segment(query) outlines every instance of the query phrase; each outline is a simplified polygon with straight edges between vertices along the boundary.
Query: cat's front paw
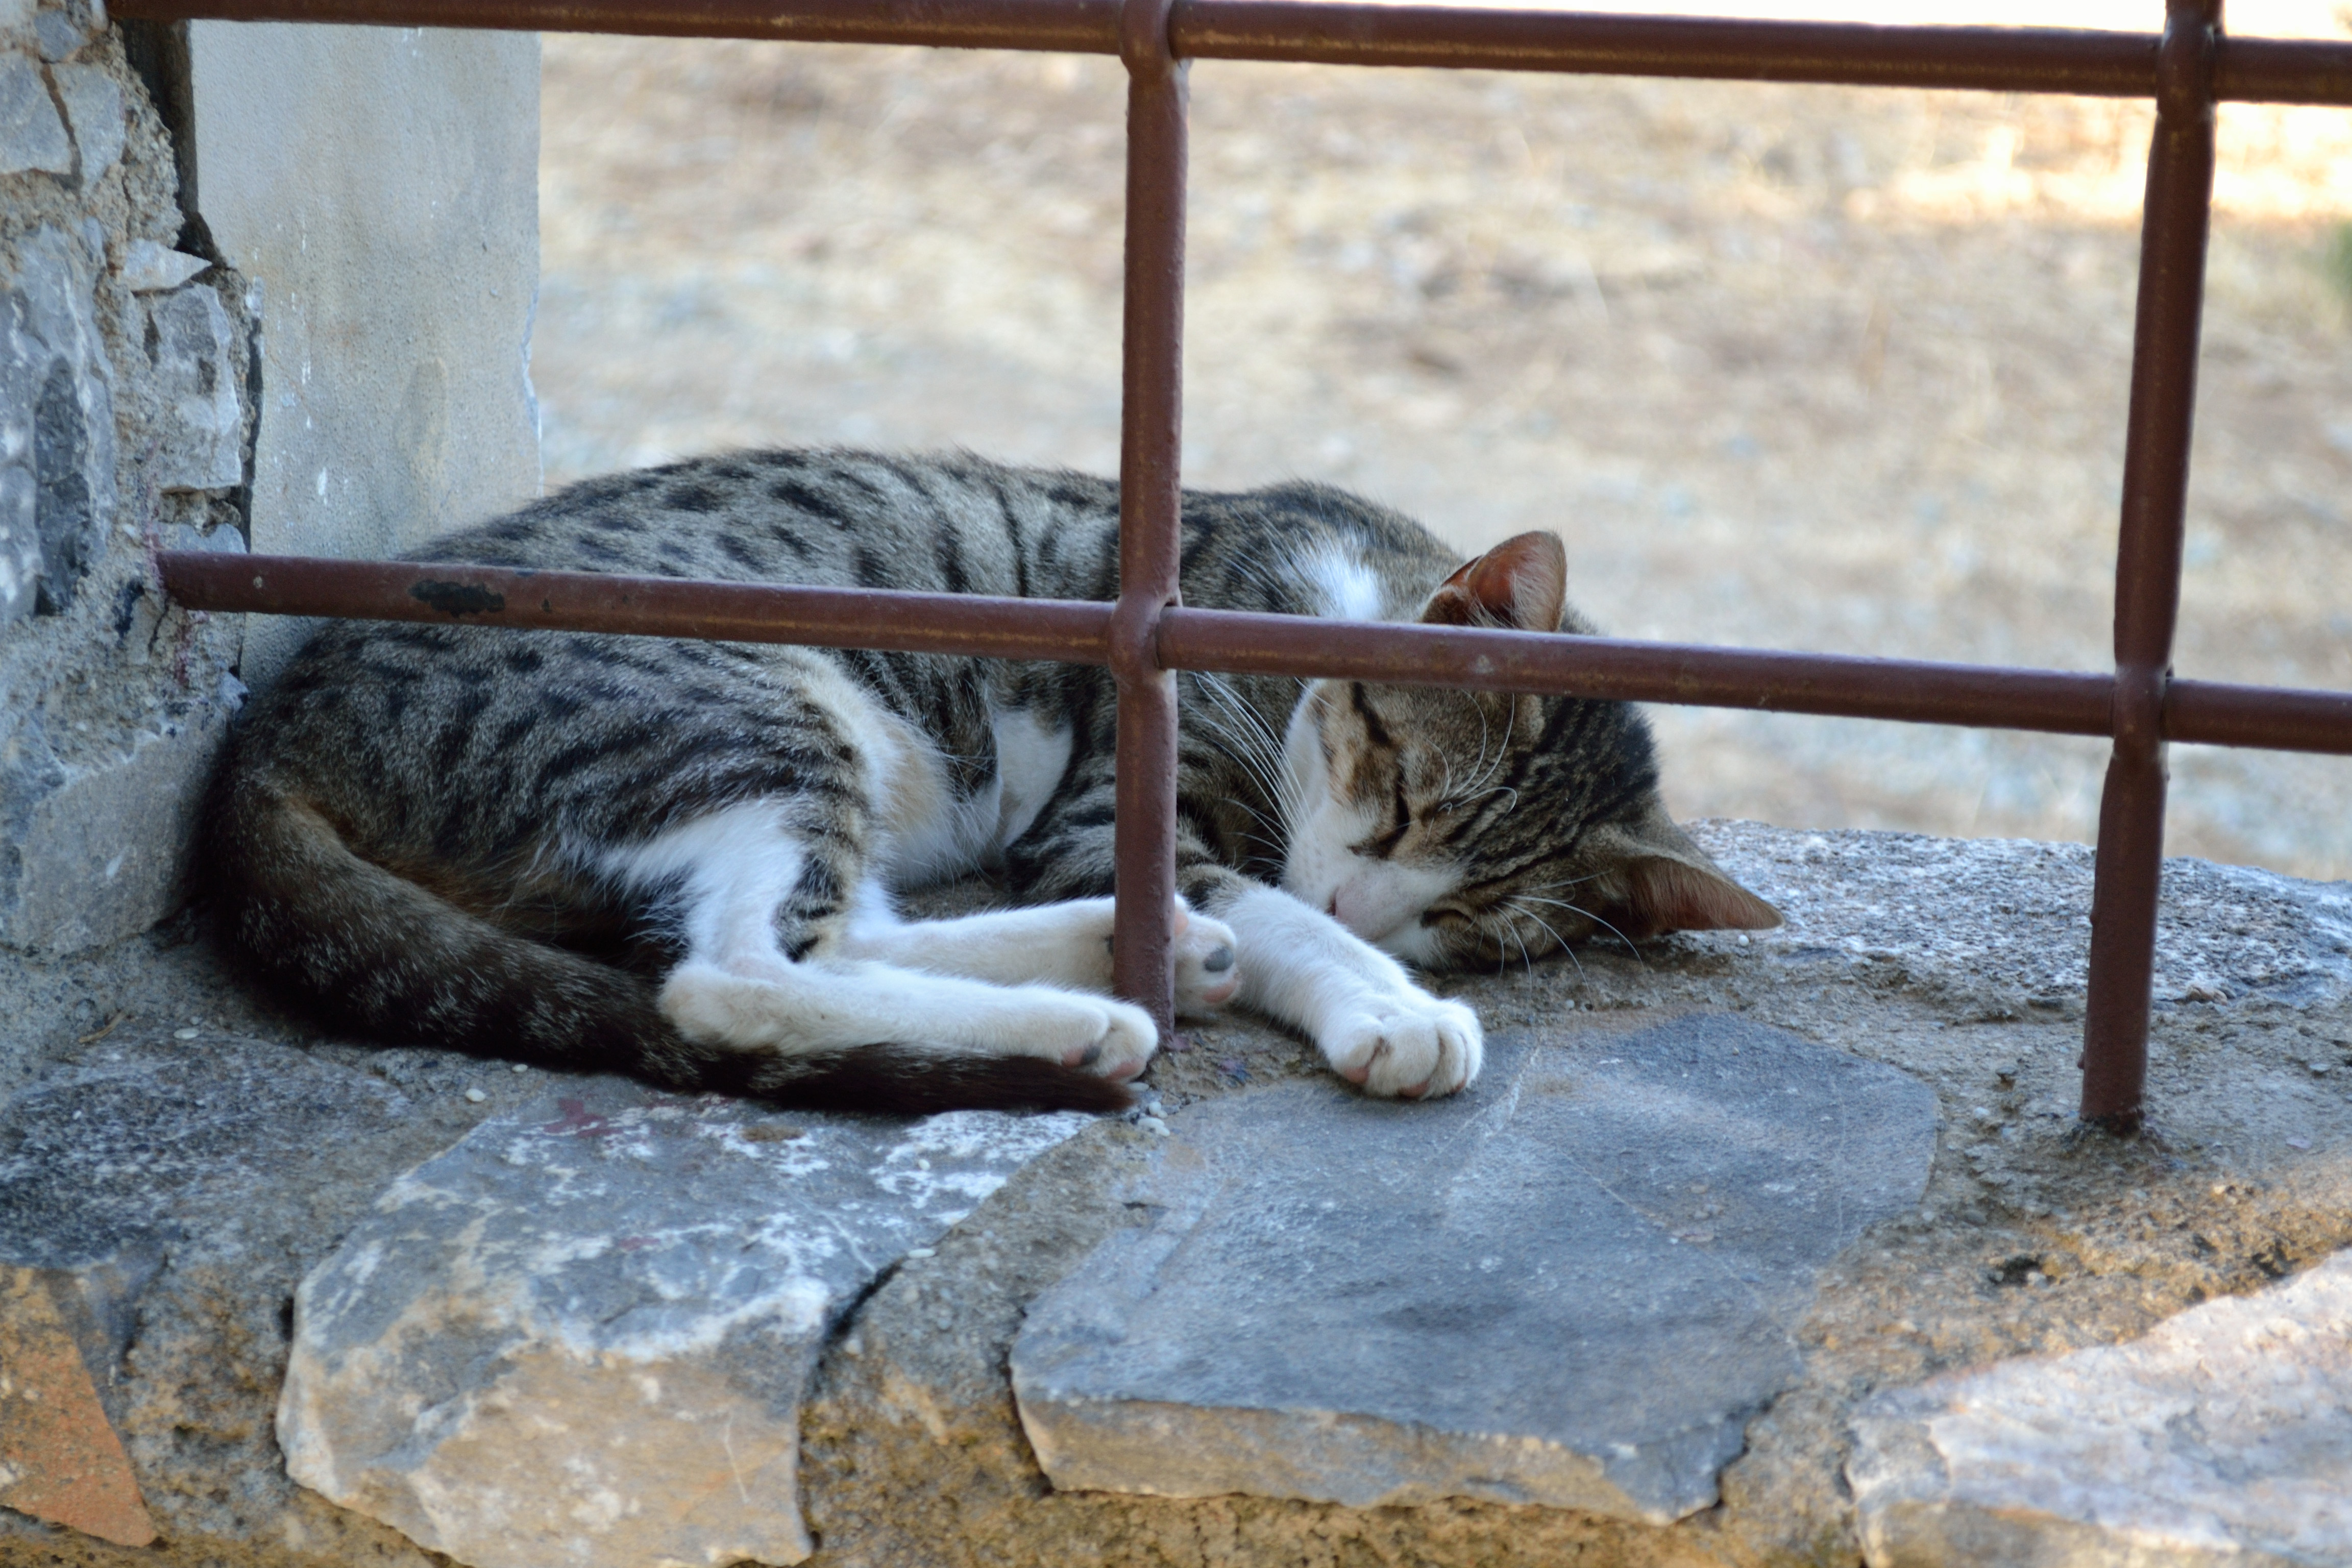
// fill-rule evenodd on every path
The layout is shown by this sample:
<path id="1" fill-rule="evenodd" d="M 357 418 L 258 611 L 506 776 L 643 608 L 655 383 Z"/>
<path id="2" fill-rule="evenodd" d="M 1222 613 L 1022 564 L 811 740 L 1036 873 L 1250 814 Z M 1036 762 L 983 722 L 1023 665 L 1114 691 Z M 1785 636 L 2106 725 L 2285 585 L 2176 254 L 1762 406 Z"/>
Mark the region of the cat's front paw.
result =
<path id="1" fill-rule="evenodd" d="M 1373 1096 L 1410 1098 L 1436 1097 L 1454 1093 L 1475 1079 L 1483 1061 L 1483 1033 L 1475 1011 L 1464 1005 L 1415 991 L 1372 994 L 1344 1012 L 1322 1031 L 1319 1043 L 1333 1069 Z"/>
<path id="2" fill-rule="evenodd" d="M 1181 1015 L 1201 1015 L 1230 1000 L 1238 990 L 1241 979 L 1236 939 L 1231 928 L 1221 921 L 1186 910 L 1180 900 L 1175 912 L 1172 951 L 1175 1011 Z"/>

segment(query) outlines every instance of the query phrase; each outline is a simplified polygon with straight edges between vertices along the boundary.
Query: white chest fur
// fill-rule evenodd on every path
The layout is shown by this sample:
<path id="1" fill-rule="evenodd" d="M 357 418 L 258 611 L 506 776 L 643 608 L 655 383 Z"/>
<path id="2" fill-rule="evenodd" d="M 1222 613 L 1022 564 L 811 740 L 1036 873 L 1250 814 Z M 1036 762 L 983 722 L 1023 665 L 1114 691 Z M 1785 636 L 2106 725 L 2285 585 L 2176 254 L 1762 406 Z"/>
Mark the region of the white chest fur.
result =
<path id="1" fill-rule="evenodd" d="M 894 719 L 887 760 L 878 783 L 889 831 L 883 858 L 885 877 L 893 887 L 914 888 L 968 872 L 992 861 L 1032 825 L 1066 773 L 1074 742 L 1068 727 L 1050 728 L 1026 709 L 997 710 L 991 715 L 997 764 L 991 781 L 970 795 L 959 799 L 950 788 L 945 759 L 913 726 Z"/>
<path id="2" fill-rule="evenodd" d="M 1026 832 L 1067 771 L 1075 741 L 1068 726 L 1049 727 L 1030 710 L 998 710 L 992 716 L 998 759 L 998 805 L 992 850 L 1001 852 Z"/>

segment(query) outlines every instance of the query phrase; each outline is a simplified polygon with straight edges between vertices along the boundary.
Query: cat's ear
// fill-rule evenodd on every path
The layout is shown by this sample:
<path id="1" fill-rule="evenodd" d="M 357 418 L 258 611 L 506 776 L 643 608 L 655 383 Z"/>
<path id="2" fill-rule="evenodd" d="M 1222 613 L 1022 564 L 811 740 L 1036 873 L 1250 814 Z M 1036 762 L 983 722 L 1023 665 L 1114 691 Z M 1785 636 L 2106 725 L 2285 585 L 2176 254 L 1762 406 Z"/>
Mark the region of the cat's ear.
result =
<path id="1" fill-rule="evenodd" d="M 1643 817 L 1630 826 L 1615 826 L 1597 833 L 1595 847 L 1617 862 L 1602 879 L 1608 922 L 1629 939 L 1641 940 L 1676 931 L 1775 929 L 1783 922 L 1778 910 L 1732 879 L 1668 817 L 1662 803 L 1654 800 Z"/>
<path id="2" fill-rule="evenodd" d="M 1711 866 L 1702 866 L 1663 855 L 1636 858 L 1623 871 L 1627 885 L 1626 912 L 1633 927 L 1625 934 L 1638 939 L 1685 930 L 1765 930 L 1779 927 L 1783 921 L 1777 910 Z"/>
<path id="3" fill-rule="evenodd" d="M 1433 594 L 1421 618 L 1425 623 L 1551 632 L 1559 628 L 1565 605 L 1567 567 L 1564 548 L 1557 536 L 1548 531 L 1529 531 L 1506 541 L 1458 568 Z"/>

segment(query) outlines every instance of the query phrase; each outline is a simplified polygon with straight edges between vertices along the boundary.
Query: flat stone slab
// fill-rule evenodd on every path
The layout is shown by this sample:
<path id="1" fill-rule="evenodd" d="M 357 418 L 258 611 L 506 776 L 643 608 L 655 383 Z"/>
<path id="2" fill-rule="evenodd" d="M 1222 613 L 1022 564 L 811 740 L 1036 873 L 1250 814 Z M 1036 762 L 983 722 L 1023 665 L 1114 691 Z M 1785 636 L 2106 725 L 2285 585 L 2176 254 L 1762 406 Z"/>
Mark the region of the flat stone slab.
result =
<path id="1" fill-rule="evenodd" d="M 1328 1082 L 1297 1081 L 1186 1109 L 1130 1201 L 1151 1217 L 1109 1238 L 1032 1308 L 1011 1358 L 1020 1417 L 1044 1469 L 1057 1488 L 1188 1497 L 1237 1492 L 1372 1506 L 1456 1496 L 1565 1507 L 1664 1524 L 1710 1504 L 1748 1420 L 1800 1372 L 1789 1327 L 1811 1299 L 1816 1273 L 1873 1223 L 1918 1204 L 1933 1154 L 1935 1103 L 1929 1089 L 1902 1074 L 1734 1017 L 1689 1016 L 1578 1053 L 1499 1036 L 1474 1089 L 1443 1104 L 1380 1104 Z"/>
<path id="2" fill-rule="evenodd" d="M 677 1098 L 615 1080 L 593 1079 L 482 1124 L 454 1147 L 402 1177 L 301 1287 L 277 1431 L 294 1479 L 474 1568 L 645 1568 L 645 1564 L 800 1562 L 813 1550 L 796 1500 L 801 1399 L 828 1331 L 886 1268 L 943 1234 L 1024 1163 L 1088 1124 L 1086 1116 L 958 1112 L 913 1121 L 766 1111 L 714 1097 Z"/>
<path id="3" fill-rule="evenodd" d="M 1873 1566 L 2063 1562 L 2074 1568 L 2186 1568 L 2209 1564 L 2338 1564 L 2352 1561 L 2352 1253 L 2339 1253 L 2299 1276 L 2252 1296 L 2210 1300 L 2175 1316 L 2136 1342 L 2053 1357 L 2021 1358 L 1877 1397 L 1855 1414 L 1856 1450 L 1848 1467 Z"/>

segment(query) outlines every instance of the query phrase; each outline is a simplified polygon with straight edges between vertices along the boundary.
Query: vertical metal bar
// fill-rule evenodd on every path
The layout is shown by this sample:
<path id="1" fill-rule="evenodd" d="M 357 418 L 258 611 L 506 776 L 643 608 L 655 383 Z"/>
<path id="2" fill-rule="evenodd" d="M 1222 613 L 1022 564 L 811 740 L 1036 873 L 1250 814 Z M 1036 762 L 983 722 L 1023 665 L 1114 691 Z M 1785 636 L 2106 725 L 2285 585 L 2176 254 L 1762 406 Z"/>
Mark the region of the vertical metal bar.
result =
<path id="1" fill-rule="evenodd" d="M 1177 740 L 1175 676 L 1160 666 L 1155 645 L 1160 615 L 1179 599 L 1181 349 L 1187 144 L 1185 67 L 1173 58 L 1168 37 L 1171 0 L 1125 0 L 1120 53 L 1129 73 L 1125 251 L 1126 265 L 1120 503 L 1120 595 L 1113 617 L 1109 648 L 1118 680 L 1114 985 L 1119 994 L 1152 1012 L 1165 1042 L 1173 1037 L 1171 947 L 1174 874 Z"/>
<path id="2" fill-rule="evenodd" d="M 2121 1134 L 2137 1131 L 2143 1106 L 2167 783 L 2161 715 L 2179 610 L 2182 546 L 2214 159 L 2213 79 L 2221 20 L 2221 0 L 2169 0 L 2158 58 L 2158 110 L 2147 177 L 2118 550 L 2114 640 L 2117 668 L 2114 744 L 2101 805 L 2085 1025 L 2081 1118 Z"/>

